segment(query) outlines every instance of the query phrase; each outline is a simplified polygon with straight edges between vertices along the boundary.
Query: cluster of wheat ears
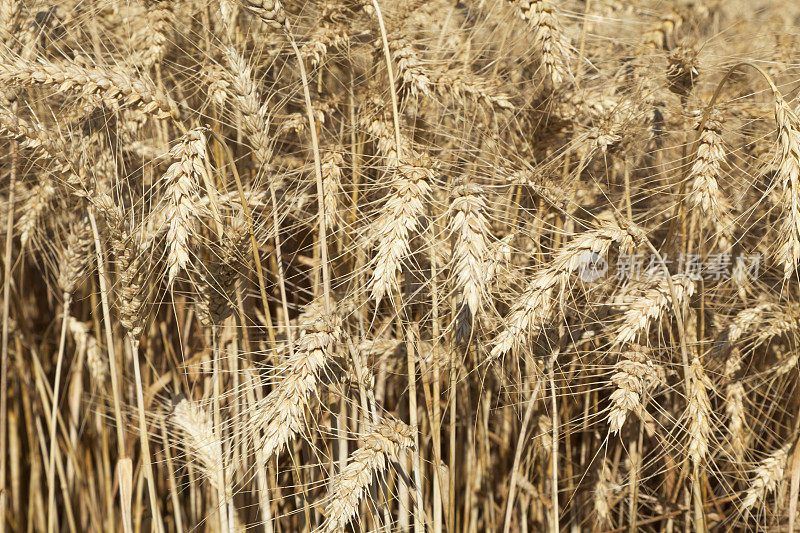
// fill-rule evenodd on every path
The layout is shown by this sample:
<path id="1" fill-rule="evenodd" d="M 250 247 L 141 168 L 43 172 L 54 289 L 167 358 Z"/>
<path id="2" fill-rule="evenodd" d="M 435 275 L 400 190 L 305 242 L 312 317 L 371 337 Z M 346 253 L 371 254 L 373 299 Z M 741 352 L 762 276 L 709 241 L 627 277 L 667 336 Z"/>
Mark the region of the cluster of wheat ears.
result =
<path id="1" fill-rule="evenodd" d="M 768 0 L 0 0 L 0 219 L 2 227 L 2 365 L 0 375 L 0 532 L 454 532 L 793 531 L 799 527 L 800 459 L 800 113 L 795 102 L 800 80 L 800 3 Z"/>

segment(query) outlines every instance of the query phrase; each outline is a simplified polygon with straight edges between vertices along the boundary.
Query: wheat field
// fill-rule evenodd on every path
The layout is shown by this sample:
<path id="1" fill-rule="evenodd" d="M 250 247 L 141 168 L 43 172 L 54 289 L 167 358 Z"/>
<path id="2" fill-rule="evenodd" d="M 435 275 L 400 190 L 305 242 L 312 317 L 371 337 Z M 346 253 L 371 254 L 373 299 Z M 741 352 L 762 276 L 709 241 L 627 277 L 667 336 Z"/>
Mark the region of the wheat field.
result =
<path id="1" fill-rule="evenodd" d="M 2 365 L 0 369 L 0 532 L 447 533 L 798 531 L 800 521 L 800 2 L 767 0 L 0 0 L 0 225 L 2 229 Z"/>

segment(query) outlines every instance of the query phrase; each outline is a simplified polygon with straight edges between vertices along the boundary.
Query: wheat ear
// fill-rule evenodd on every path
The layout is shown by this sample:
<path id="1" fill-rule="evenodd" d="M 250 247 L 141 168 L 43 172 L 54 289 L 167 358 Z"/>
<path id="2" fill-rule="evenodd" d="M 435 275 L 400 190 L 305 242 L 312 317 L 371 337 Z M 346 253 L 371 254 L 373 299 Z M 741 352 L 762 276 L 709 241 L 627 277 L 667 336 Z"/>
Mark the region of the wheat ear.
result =
<path id="1" fill-rule="evenodd" d="M 630 412 L 640 413 L 643 408 L 641 399 L 646 389 L 648 382 L 654 380 L 657 368 L 642 347 L 632 347 L 631 349 L 623 353 L 615 365 L 615 371 L 610 380 L 616 387 L 609 398 L 611 403 L 608 418 L 610 433 L 614 434 L 621 430 Z"/>
<path id="2" fill-rule="evenodd" d="M 605 257 L 614 242 L 625 249 L 633 248 L 640 238 L 638 231 L 631 231 L 611 222 L 606 222 L 594 230 L 578 235 L 562 249 L 557 252 L 551 264 L 537 273 L 517 300 L 506 320 L 506 327 L 496 336 L 491 353 L 492 358 L 500 357 L 512 349 L 523 344 L 527 336 L 539 333 L 551 320 L 557 301 L 554 291 L 562 292 L 571 274 L 582 268 L 588 267 L 587 260 L 593 260 L 595 256 Z"/>
<path id="3" fill-rule="evenodd" d="M 456 287 L 462 294 L 462 312 L 466 312 L 469 317 L 467 322 L 471 324 L 473 318 L 477 317 L 487 290 L 487 264 L 490 260 L 490 245 L 489 222 L 487 216 L 487 206 L 483 191 L 479 186 L 471 184 L 457 186 L 452 194 L 453 198 L 450 207 L 450 230 L 455 237 L 455 245 L 452 252 Z"/>
<path id="4" fill-rule="evenodd" d="M 189 266 L 190 242 L 196 216 L 194 201 L 200 183 L 208 182 L 206 166 L 207 161 L 206 140 L 202 127 L 187 132 L 170 152 L 170 156 L 177 160 L 168 169 L 162 179 L 165 183 L 167 199 L 165 221 L 168 225 L 166 238 L 167 248 L 168 286 L 172 284 L 178 273 Z"/>
<path id="5" fill-rule="evenodd" d="M 310 398 L 317 390 L 319 375 L 328 363 L 340 333 L 340 320 L 336 317 L 318 316 L 312 331 L 304 331 L 298 340 L 293 353 L 283 367 L 278 384 L 271 392 L 252 409 L 251 422 L 256 438 L 255 444 L 266 459 L 281 451 L 286 444 L 305 429 L 305 411 Z"/>
<path id="6" fill-rule="evenodd" d="M 740 463 L 743 459 L 746 448 L 747 429 L 744 404 L 745 390 L 742 381 L 736 377 L 741 368 L 741 354 L 738 349 L 734 349 L 725 364 L 725 377 L 729 380 L 725 389 L 725 410 L 729 420 L 728 427 L 729 448 L 734 458 Z"/>
<path id="7" fill-rule="evenodd" d="M 50 86 L 59 91 L 71 91 L 98 96 L 109 102 L 125 105 L 138 105 L 144 112 L 155 113 L 160 116 L 179 118 L 180 115 L 177 104 L 150 81 L 143 78 L 138 78 L 126 73 L 120 73 L 109 69 L 84 67 L 74 62 L 59 64 L 41 60 L 35 62 L 16 57 L 4 59 L 0 64 L 0 83 L 8 85 L 35 86 Z"/>
<path id="8" fill-rule="evenodd" d="M 335 476 L 331 483 L 332 487 L 325 509 L 325 520 L 322 530 L 327 533 L 334 533 L 345 527 L 355 516 L 360 502 L 375 476 L 386 470 L 388 459 L 403 450 L 414 449 L 414 432 L 412 428 L 401 422 L 394 420 L 385 420 L 373 426 L 364 438 L 363 445 L 350 456 L 347 466 Z"/>
<path id="9" fill-rule="evenodd" d="M 418 228 L 418 219 L 424 214 L 424 203 L 430 192 L 430 183 L 434 175 L 432 170 L 424 166 L 420 159 L 407 164 L 403 163 L 398 166 L 394 186 L 394 191 L 385 205 L 382 213 L 375 225 L 374 234 L 378 244 L 377 251 L 372 263 L 374 270 L 369 284 L 372 296 L 379 302 L 387 293 L 391 297 L 399 288 L 398 277 L 403 259 L 409 254 L 411 234 Z"/>
<path id="10" fill-rule="evenodd" d="M 242 262 L 243 252 L 247 250 L 249 235 L 246 223 L 243 219 L 237 217 L 226 231 L 222 238 L 222 242 L 212 247 L 210 251 L 212 256 L 206 266 L 206 270 L 200 273 L 200 281 L 197 285 L 199 294 L 198 308 L 198 318 L 203 325 L 219 325 L 233 313 L 232 303 L 235 299 L 236 282 L 239 276 L 239 268 Z"/>
<path id="11" fill-rule="evenodd" d="M 534 43 L 541 55 L 545 71 L 553 86 L 559 87 L 569 75 L 570 45 L 559 24 L 557 10 L 550 0 L 519 0 L 518 7 L 520 15 L 530 26 L 534 32 Z"/>
<path id="12" fill-rule="evenodd" d="M 642 294 L 631 298 L 626 302 L 621 324 L 618 326 L 613 344 L 619 346 L 634 342 L 640 334 L 647 332 L 651 324 L 658 321 L 674 306 L 679 306 L 694 293 L 695 286 L 694 282 L 689 276 L 675 275 L 672 279 L 675 289 L 675 295 L 678 301 L 673 303 L 669 285 L 666 279 L 657 280 Z"/>
<path id="13" fill-rule="evenodd" d="M 689 440 L 688 453 L 695 465 L 701 465 L 705 459 L 708 452 L 709 437 L 711 430 L 711 407 L 707 392 L 711 387 L 711 383 L 704 370 L 699 358 L 695 357 L 692 361 L 689 370 L 689 382 L 688 386 L 689 396 L 688 400 L 689 434 Z"/>
<path id="14" fill-rule="evenodd" d="M 0 38 L 6 45 L 10 45 L 16 37 L 19 25 L 22 2 L 19 0 L 3 0 L 0 4 Z"/>
<path id="15" fill-rule="evenodd" d="M 253 157 L 257 165 L 265 171 L 269 170 L 272 157 L 272 143 L 269 131 L 268 108 L 266 103 L 262 104 L 260 96 L 253 78 L 252 70 L 242 55 L 234 47 L 229 47 L 224 51 L 230 75 L 230 94 L 240 112 L 242 128 L 252 149 Z"/>
<path id="16" fill-rule="evenodd" d="M 241 5 L 247 10 L 256 16 L 269 27 L 275 29 L 279 30 L 283 28 L 286 20 L 285 12 L 282 3 L 278 0 L 240 0 Z"/>
<path id="17" fill-rule="evenodd" d="M 78 320 L 71 316 L 69 319 L 68 327 L 79 352 L 85 351 L 87 356 L 86 363 L 92 380 L 98 387 L 103 385 L 107 376 L 106 368 L 107 364 L 103 357 L 101 348 L 94 335 L 90 334 L 90 325 Z"/>
<path id="18" fill-rule="evenodd" d="M 326 152 L 322 159 L 321 165 L 322 171 L 325 207 L 324 211 L 326 220 L 325 227 L 331 230 L 335 230 L 342 222 L 341 207 L 339 203 L 341 184 L 341 180 L 343 172 L 344 159 L 339 151 L 334 150 Z"/>
<path id="19" fill-rule="evenodd" d="M 782 241 L 778 253 L 778 259 L 784 270 L 784 276 L 788 278 L 794 271 L 800 261 L 800 121 L 782 97 L 776 96 L 775 115 L 778 131 L 778 139 L 780 162 L 777 172 L 777 178 L 783 188 L 783 216 Z"/>
<path id="20" fill-rule="evenodd" d="M 225 487 L 225 477 L 222 447 L 222 443 L 213 425 L 212 419 L 209 413 L 194 402 L 182 397 L 175 405 L 169 419 L 170 423 L 178 430 L 181 436 L 181 446 L 194 461 L 199 469 L 206 477 L 214 488 Z"/>
<path id="21" fill-rule="evenodd" d="M 742 501 L 742 505 L 743 511 L 748 511 L 758 502 L 763 500 L 768 493 L 775 491 L 777 485 L 783 478 L 788 459 L 788 454 L 791 444 L 787 444 L 782 447 L 769 454 L 758 466 Z"/>
<path id="22" fill-rule="evenodd" d="M 718 183 L 725 158 L 724 144 L 721 133 L 722 115 L 714 109 L 705 122 L 699 136 L 699 143 L 696 154 L 696 158 L 690 171 L 688 178 L 691 184 L 691 189 L 689 193 L 689 200 L 692 205 L 699 207 L 705 212 L 709 214 L 716 220 L 720 220 L 723 214 L 722 209 L 721 194 Z"/>
<path id="23" fill-rule="evenodd" d="M 162 61 L 170 43 L 171 35 L 175 24 L 173 6 L 174 8 L 174 0 L 145 0 L 147 29 L 145 47 L 140 53 L 137 59 L 144 67 L 149 68 Z"/>

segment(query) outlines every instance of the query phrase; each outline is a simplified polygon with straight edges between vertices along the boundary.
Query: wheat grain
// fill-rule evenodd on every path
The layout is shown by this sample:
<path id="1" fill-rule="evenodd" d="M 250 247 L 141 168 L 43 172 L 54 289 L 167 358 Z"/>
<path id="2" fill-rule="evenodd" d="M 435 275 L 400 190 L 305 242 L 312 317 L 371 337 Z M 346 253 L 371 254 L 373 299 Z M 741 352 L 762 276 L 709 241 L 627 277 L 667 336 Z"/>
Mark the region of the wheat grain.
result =
<path id="1" fill-rule="evenodd" d="M 270 28 L 279 30 L 283 28 L 286 20 L 285 12 L 282 3 L 278 0 L 240 0 L 243 7 L 256 16 Z"/>

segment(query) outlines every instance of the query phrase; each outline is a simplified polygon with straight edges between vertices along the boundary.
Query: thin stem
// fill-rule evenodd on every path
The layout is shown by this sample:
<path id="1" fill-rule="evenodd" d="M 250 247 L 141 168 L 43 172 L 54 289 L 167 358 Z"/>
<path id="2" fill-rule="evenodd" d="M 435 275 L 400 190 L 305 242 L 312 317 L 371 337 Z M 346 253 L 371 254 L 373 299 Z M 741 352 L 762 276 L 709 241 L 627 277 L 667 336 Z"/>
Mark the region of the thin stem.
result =
<path id="1" fill-rule="evenodd" d="M 514 505 L 516 487 L 518 479 L 518 474 L 528 426 L 532 417 L 533 411 L 541 386 L 541 380 L 538 380 L 528 400 L 516 446 L 514 460 L 510 476 L 508 494 L 505 513 L 503 533 L 509 533 Z"/>
<path id="2" fill-rule="evenodd" d="M 7 458 L 7 383 L 9 354 L 8 348 L 10 295 L 11 283 L 10 285 L 13 230 L 13 225 L 15 209 L 15 197 L 17 158 L 16 143 L 12 142 L 10 147 L 11 155 L 11 162 L 7 220 L 6 224 L 4 260 L 3 301 L 2 320 L 2 352 L 0 356 L 0 458 Z M 7 497 L 6 482 L 6 463 L 5 459 L 0 459 L 0 533 L 5 533 L 5 522 Z"/>
<path id="3" fill-rule="evenodd" d="M 117 365 L 111 321 L 109 299 L 109 292 L 106 274 L 104 256 L 94 210 L 90 207 L 87 212 L 92 230 L 96 253 L 98 276 L 106 339 L 106 349 L 108 355 L 116 426 L 118 450 L 119 455 L 117 465 L 117 470 L 120 477 L 120 496 L 122 512 L 122 522 L 123 530 L 127 533 L 132 531 L 130 521 L 130 490 L 132 467 L 125 451 L 125 444 L 124 435 L 125 421 L 122 415 L 120 390 L 118 380 Z"/>
<path id="4" fill-rule="evenodd" d="M 386 29 L 380 6 L 377 0 L 371 0 L 379 24 L 385 61 L 386 65 L 392 104 L 392 112 L 397 156 L 400 157 L 401 141 L 399 119 L 399 108 L 391 57 Z"/>
<path id="5" fill-rule="evenodd" d="M 156 493 L 155 478 L 153 471 L 150 452 L 144 401 L 143 385 L 138 355 L 139 347 L 139 342 L 128 334 L 126 336 L 134 368 L 136 393 L 137 397 L 137 407 L 139 430 L 140 444 L 142 452 L 142 463 L 148 486 L 148 495 L 150 502 L 151 512 L 154 518 L 156 529 L 159 533 L 163 533 L 164 529 L 163 521 L 159 507 Z"/>
<path id="6" fill-rule="evenodd" d="M 551 483 L 552 529 L 553 533 L 557 533 L 560 531 L 559 520 L 558 478 L 558 445 L 559 441 L 558 424 L 558 407 L 555 383 L 555 355 L 550 362 L 549 375 L 551 398 L 552 420 L 552 437 L 551 458 L 552 478 Z"/>
<path id="7" fill-rule="evenodd" d="M 218 507 L 217 511 L 220 519 L 220 528 L 223 533 L 231 532 L 228 516 L 227 496 L 224 461 L 220 448 L 222 441 L 222 433 L 220 403 L 220 377 L 219 368 L 221 364 L 219 356 L 219 335 L 218 326 L 214 325 L 211 329 L 212 335 L 212 376 L 213 398 L 212 402 L 213 418 L 213 430 L 216 435 L 214 438 L 219 457 L 217 459 L 217 487 Z"/>
<path id="8" fill-rule="evenodd" d="M 50 443 L 47 475 L 48 479 L 48 512 L 47 516 L 48 532 L 54 531 L 55 523 L 55 453 L 57 446 L 57 425 L 56 421 L 59 397 L 61 385 L 60 381 L 65 348 L 67 327 L 70 310 L 71 298 L 71 294 L 65 292 L 63 296 L 64 300 L 62 315 L 62 320 L 60 337 L 53 388 L 53 400 L 51 408 Z"/>
<path id="9" fill-rule="evenodd" d="M 318 209 L 319 241 L 321 266 L 323 283 L 323 297 L 325 313 L 329 315 L 332 311 L 330 271 L 328 260 L 327 235 L 324 203 L 324 191 L 319 144 L 310 93 L 308 79 L 303 59 L 295 41 L 290 32 L 287 19 L 284 29 L 286 37 L 292 47 L 298 63 L 303 89 L 307 116 L 311 138 L 316 181 Z"/>

